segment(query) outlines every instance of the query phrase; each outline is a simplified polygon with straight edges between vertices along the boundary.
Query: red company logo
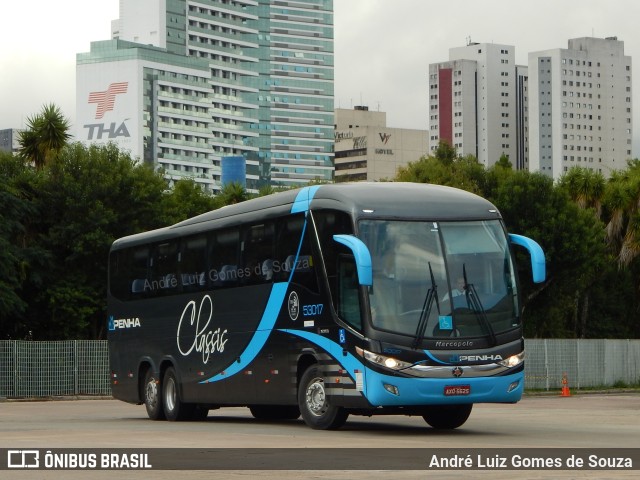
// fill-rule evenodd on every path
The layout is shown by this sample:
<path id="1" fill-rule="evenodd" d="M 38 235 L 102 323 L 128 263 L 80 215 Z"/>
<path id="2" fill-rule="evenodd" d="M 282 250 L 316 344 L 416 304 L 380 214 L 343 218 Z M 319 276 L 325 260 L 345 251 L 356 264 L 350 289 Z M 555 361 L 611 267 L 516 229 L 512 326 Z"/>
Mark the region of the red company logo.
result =
<path id="1" fill-rule="evenodd" d="M 88 104 L 95 103 L 97 104 L 96 119 L 102 119 L 105 113 L 114 109 L 116 95 L 120 94 L 127 93 L 128 82 L 121 82 L 117 83 L 111 83 L 106 91 L 94 92 L 89 93 Z"/>

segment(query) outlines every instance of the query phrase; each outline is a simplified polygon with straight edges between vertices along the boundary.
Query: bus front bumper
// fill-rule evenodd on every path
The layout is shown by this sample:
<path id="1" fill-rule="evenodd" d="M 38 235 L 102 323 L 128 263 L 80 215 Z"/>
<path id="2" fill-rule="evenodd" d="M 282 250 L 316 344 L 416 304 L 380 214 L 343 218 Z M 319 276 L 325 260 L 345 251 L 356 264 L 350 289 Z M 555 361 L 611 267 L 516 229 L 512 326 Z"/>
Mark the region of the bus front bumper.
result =
<path id="1" fill-rule="evenodd" d="M 399 406 L 436 405 L 480 403 L 516 403 L 521 399 L 524 388 L 524 373 L 522 369 L 515 374 L 489 377 L 447 378 L 414 378 L 400 377 L 382 374 L 367 368 L 365 372 L 366 378 L 366 389 L 363 393 L 371 404 L 376 407 Z"/>

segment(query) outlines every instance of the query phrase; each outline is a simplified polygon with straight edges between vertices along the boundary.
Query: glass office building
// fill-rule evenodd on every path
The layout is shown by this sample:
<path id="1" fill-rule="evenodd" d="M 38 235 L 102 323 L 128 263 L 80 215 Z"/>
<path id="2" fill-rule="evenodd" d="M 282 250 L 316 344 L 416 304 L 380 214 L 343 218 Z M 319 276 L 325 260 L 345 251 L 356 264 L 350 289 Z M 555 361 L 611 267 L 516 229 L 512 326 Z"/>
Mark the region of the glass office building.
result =
<path id="1" fill-rule="evenodd" d="M 176 84 L 168 86 L 169 92 L 178 96 L 178 100 L 161 105 L 159 95 L 149 95 L 148 89 L 138 89 L 139 103 L 152 105 L 152 109 L 170 108 L 164 122 L 175 127 L 193 127 L 206 138 L 205 166 L 199 168 L 198 175 L 204 176 L 201 181 L 214 191 L 221 187 L 221 158 L 242 155 L 246 160 L 247 189 L 256 190 L 264 185 L 283 186 L 303 185 L 313 180 L 329 181 L 333 176 L 333 135 L 334 115 L 333 0 L 121 0 L 120 18 L 112 23 L 112 38 L 137 43 L 136 49 L 155 47 L 166 52 L 170 61 L 166 71 L 176 73 Z M 145 137 L 142 158 L 151 161 L 176 175 L 188 176 L 195 172 L 186 170 L 181 162 L 189 157 L 179 148 L 163 149 L 159 127 L 163 122 L 155 124 L 147 120 L 145 124 L 153 126 Z M 183 85 L 191 76 L 206 80 L 206 92 L 198 91 L 195 104 L 198 120 L 182 117 L 194 99 L 186 99 Z M 171 66 L 176 56 L 188 57 L 196 70 L 206 65 L 206 74 L 193 75 Z M 79 65 L 93 64 L 100 59 L 92 53 L 79 55 Z M 112 83 L 122 83 L 113 74 L 105 85 L 92 87 L 105 92 Z M 189 128 L 179 128 L 180 132 L 169 131 L 169 135 L 189 136 Z M 78 102 L 86 102 L 89 90 L 78 92 Z M 111 62 L 109 70 L 117 73 L 121 68 Z M 144 73 L 129 72 L 135 78 Z M 82 73 L 79 68 L 78 80 L 81 85 Z M 86 123 L 92 119 L 77 117 Z M 140 133 L 144 128 L 142 122 L 138 128 Z M 203 111 L 202 100 L 208 105 Z M 164 71 L 156 65 L 153 70 Z"/>

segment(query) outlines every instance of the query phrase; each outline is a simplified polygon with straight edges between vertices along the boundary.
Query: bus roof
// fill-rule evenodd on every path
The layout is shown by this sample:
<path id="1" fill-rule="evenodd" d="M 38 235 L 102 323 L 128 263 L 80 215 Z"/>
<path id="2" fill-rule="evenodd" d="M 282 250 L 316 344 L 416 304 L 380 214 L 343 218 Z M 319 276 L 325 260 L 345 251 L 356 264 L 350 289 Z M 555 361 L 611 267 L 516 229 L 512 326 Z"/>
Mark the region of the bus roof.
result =
<path id="1" fill-rule="evenodd" d="M 449 220 L 475 220 L 500 218 L 500 214 L 492 203 L 475 194 L 455 188 L 431 184 L 392 182 L 358 182 L 321 185 L 286 191 L 223 207 L 183 221 L 168 227 L 127 237 L 116 241 L 114 245 L 143 243 L 153 238 L 159 240 L 208 229 L 213 221 L 223 224 L 258 221 L 268 215 L 275 214 L 284 214 L 309 209 L 335 209 L 351 213 L 354 218 L 402 218 L 438 221 Z"/>
<path id="2" fill-rule="evenodd" d="M 356 218 L 368 217 L 377 217 L 392 218 L 397 217 L 439 221 L 452 219 L 459 220 L 466 219 L 471 220 L 499 218 L 496 207 L 484 198 L 466 191 L 446 186 L 418 183 L 386 182 L 359 182 L 355 183 L 326 185 L 317 191 L 311 204 L 311 208 L 326 208 L 331 206 L 352 212 Z"/>

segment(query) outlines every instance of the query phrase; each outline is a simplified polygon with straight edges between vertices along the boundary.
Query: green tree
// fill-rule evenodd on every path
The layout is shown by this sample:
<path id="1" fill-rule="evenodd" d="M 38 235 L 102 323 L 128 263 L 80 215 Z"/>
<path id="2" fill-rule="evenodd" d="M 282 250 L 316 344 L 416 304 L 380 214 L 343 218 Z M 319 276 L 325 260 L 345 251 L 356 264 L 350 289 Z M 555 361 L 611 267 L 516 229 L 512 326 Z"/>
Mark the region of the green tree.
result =
<path id="1" fill-rule="evenodd" d="M 640 253 L 640 160 L 629 161 L 627 170 L 613 172 L 606 186 L 603 199 L 606 211 L 607 225 L 607 241 L 617 256 L 620 267 L 628 267 Z"/>
<path id="2" fill-rule="evenodd" d="M 525 324 L 525 333 L 531 337 L 586 337 L 588 330 L 588 311 L 582 309 L 589 290 L 597 280 L 607 261 L 607 254 L 604 241 L 604 226 L 591 212 L 581 209 L 571 201 L 565 191 L 554 186 L 552 179 L 541 174 L 518 171 L 503 179 L 490 198 L 502 214 L 509 231 L 526 235 L 540 243 L 545 252 L 547 264 L 547 281 L 541 285 L 531 284 L 527 257 L 520 254 L 518 263 L 521 273 L 525 307 L 528 320 Z"/>
<path id="3" fill-rule="evenodd" d="M 259 197 L 266 196 L 273 194 L 277 192 L 276 188 L 269 184 L 266 184 L 261 187 L 260 187 L 258 195 Z"/>
<path id="4" fill-rule="evenodd" d="M 512 163 L 510 162 L 509 157 L 507 154 L 503 153 L 500 158 L 498 162 L 496 162 L 496 166 L 500 168 L 507 169 L 512 169 L 513 167 Z"/>
<path id="5" fill-rule="evenodd" d="M 451 165 L 458 157 L 457 151 L 451 144 L 443 140 L 439 142 L 434 153 L 434 157 L 438 160 L 444 165 Z"/>
<path id="6" fill-rule="evenodd" d="M 162 209 L 165 216 L 165 220 L 166 224 L 173 224 L 191 217 L 207 212 L 216 208 L 216 203 L 214 197 L 203 190 L 198 183 L 191 179 L 184 179 L 176 182 L 171 191 L 167 192 L 163 198 L 163 202 Z"/>
<path id="7" fill-rule="evenodd" d="M 24 315 L 28 308 L 28 289 L 25 289 L 25 284 L 30 274 L 30 266 L 44 264 L 48 258 L 47 253 L 31 245 L 32 231 L 32 224 L 38 221 L 39 215 L 33 203 L 34 196 L 37 192 L 34 187 L 36 177 L 40 175 L 20 159 L 6 152 L 0 152 L 0 268 L 3 272 L 0 278 L 0 339 L 19 339 L 28 337 L 29 328 L 24 319 Z M 34 283 L 38 283 L 39 274 L 32 275 Z"/>
<path id="8" fill-rule="evenodd" d="M 565 174 L 560 179 L 558 183 L 559 187 L 567 191 L 571 199 L 577 203 L 582 209 L 593 208 L 596 216 L 600 217 L 602 212 L 602 201 L 605 190 L 606 180 L 602 174 L 588 169 L 577 167 L 573 167 Z"/>
<path id="9" fill-rule="evenodd" d="M 20 147 L 19 154 L 26 162 L 32 162 L 37 169 L 41 169 L 44 165 L 48 163 L 64 148 L 71 136 L 69 133 L 70 124 L 61 111 L 55 104 L 44 105 L 41 113 L 27 118 L 27 128 L 19 133 L 19 141 Z"/>
<path id="10" fill-rule="evenodd" d="M 116 238 L 163 226 L 163 197 L 166 184 L 162 176 L 147 166 L 138 164 L 114 145 L 86 147 L 77 143 L 65 148 L 43 172 L 36 185 L 38 194 L 34 201 L 40 219 L 35 240 L 40 248 L 49 253 L 49 262 L 45 265 L 32 265 L 31 270 L 39 273 L 40 279 L 30 276 L 27 285 L 29 307 L 26 322 L 37 339 L 82 338 L 103 337 L 106 314 L 106 290 L 108 250 Z"/>
<path id="11" fill-rule="evenodd" d="M 25 311 L 26 304 L 19 294 L 19 287 L 22 283 L 23 279 L 21 252 L 18 245 L 18 239 L 24 229 L 23 218 L 29 214 L 28 204 L 19 195 L 12 183 L 12 173 L 15 167 L 12 156 L 4 152 L 0 152 L 0 270 L 4 273 L 0 277 L 0 339 L 15 338 L 15 330 L 11 324 L 11 319 Z"/>
<path id="12" fill-rule="evenodd" d="M 445 142 L 441 156 L 425 156 L 415 162 L 411 162 L 404 167 L 399 168 L 395 180 L 405 182 L 429 183 L 450 186 L 477 193 L 484 192 L 486 179 L 484 167 L 473 156 L 457 157 L 448 156 L 448 148 Z"/>
<path id="13" fill-rule="evenodd" d="M 223 186 L 220 192 L 216 197 L 216 202 L 219 207 L 229 205 L 240 203 L 250 198 L 244 186 L 238 182 L 230 182 Z"/>

